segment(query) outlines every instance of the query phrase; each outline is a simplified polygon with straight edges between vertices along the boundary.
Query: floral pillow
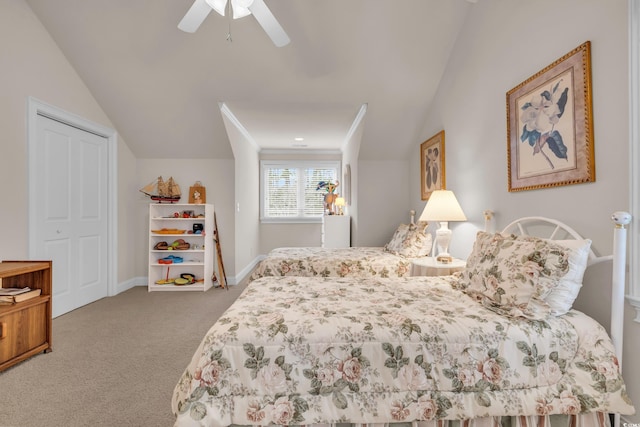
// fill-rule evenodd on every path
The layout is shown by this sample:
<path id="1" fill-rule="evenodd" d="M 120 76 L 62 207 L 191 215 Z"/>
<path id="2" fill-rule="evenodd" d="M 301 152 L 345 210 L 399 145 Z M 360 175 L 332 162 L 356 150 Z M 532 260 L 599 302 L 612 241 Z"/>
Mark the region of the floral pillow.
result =
<path id="1" fill-rule="evenodd" d="M 384 246 L 384 250 L 393 254 L 405 257 L 419 257 L 428 256 L 430 252 L 432 244 L 432 238 L 431 234 L 425 232 L 427 226 L 427 222 L 419 222 L 416 224 L 401 224 L 395 232 L 390 242 Z"/>
<path id="2" fill-rule="evenodd" d="M 464 292 L 491 310 L 504 315 L 534 319 L 543 319 L 552 313 L 552 309 L 545 300 L 559 285 L 561 281 L 570 271 L 569 259 L 571 250 L 552 241 L 530 236 L 510 235 L 495 233 L 479 232 L 471 254 L 460 280 Z"/>

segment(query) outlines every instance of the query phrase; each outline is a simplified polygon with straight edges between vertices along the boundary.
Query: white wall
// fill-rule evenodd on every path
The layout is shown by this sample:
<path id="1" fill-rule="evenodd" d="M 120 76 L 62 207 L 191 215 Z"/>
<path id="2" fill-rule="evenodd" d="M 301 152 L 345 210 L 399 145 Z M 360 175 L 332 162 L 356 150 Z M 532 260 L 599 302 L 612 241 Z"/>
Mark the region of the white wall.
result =
<path id="1" fill-rule="evenodd" d="M 26 3 L 22 0 L 2 0 L 0 4 L 0 59 L 2 78 L 0 82 L 0 128 L 2 132 L 0 143 L 0 182 L 4 183 L 0 219 L 0 259 L 26 259 L 28 255 L 28 192 L 26 119 L 27 115 L 27 100 L 29 96 L 103 126 L 115 128 L 109 119 Z M 118 158 L 118 170 L 119 178 L 129 177 L 133 174 L 131 153 L 123 139 L 119 137 Z M 119 209 L 118 222 L 120 229 L 119 240 L 125 238 L 129 225 L 129 216 Z M 130 277 L 133 272 L 131 263 L 125 262 L 118 274 L 118 281 Z M 135 252 L 119 252 L 119 259 L 126 258 Z M 127 184 L 119 180 L 119 191 Z"/>
<path id="2" fill-rule="evenodd" d="M 358 160 L 358 206 L 359 212 L 357 242 L 357 246 L 383 246 L 389 242 L 394 232 L 400 223 L 409 223 L 410 216 L 408 206 L 410 201 L 409 194 L 409 161 L 382 161 Z"/>
<path id="3" fill-rule="evenodd" d="M 235 173 L 233 159 L 138 159 L 136 164 L 137 170 L 135 191 L 136 197 L 136 204 L 131 206 L 137 221 L 137 234 L 128 240 L 135 242 L 136 249 L 135 253 L 138 276 L 148 276 L 148 255 L 149 205 L 152 201 L 138 190 L 161 175 L 165 180 L 172 176 L 177 184 L 181 187 L 182 198 L 178 203 L 188 203 L 188 195 L 189 187 L 194 185 L 197 180 L 206 188 L 206 203 L 213 204 L 216 213 L 225 271 L 231 284 L 235 274 L 235 256 L 234 189 L 233 178 Z M 120 247 L 127 243 L 121 242 Z"/>
<path id="4" fill-rule="evenodd" d="M 350 196 L 345 207 L 345 214 L 351 215 L 351 246 L 359 246 L 359 217 L 358 198 L 357 198 L 359 186 L 358 174 L 359 170 L 358 161 L 358 157 L 366 115 L 357 124 L 349 138 L 344 144 L 342 161 L 343 175 L 348 164 L 350 169 Z"/>
<path id="5" fill-rule="evenodd" d="M 593 239 L 594 248 L 603 255 L 612 251 L 612 226 L 608 218 L 614 210 L 629 210 L 628 191 L 628 99 L 627 2 L 622 0 L 541 0 L 535 1 L 483 0 L 473 5 L 452 54 L 435 100 L 429 111 L 423 133 L 424 139 L 442 129 L 446 132 L 446 174 L 447 189 L 454 190 L 470 222 L 455 225 L 451 251 L 455 256 L 466 257 L 471 250 L 476 230 L 483 227 L 482 211 L 489 208 L 495 211 L 498 229 L 517 217 L 532 215 L 548 216 L 567 222 L 583 235 Z M 511 193 L 507 192 L 507 172 L 506 95 L 508 91 L 587 40 L 591 41 L 596 182 L 592 183 Z M 630 321 L 626 315 L 624 373 L 631 397 L 638 405 L 640 401 L 640 367 L 634 363 L 639 345 L 638 325 Z M 420 166 L 417 157 L 411 165 L 411 197 L 415 204 L 420 202 Z M 640 417 L 636 416 L 629 419 L 638 423 Z"/>
<path id="6" fill-rule="evenodd" d="M 118 150 L 118 219 L 118 248 L 117 252 L 118 256 L 118 275 L 117 280 L 118 284 L 123 284 L 128 281 L 135 280 L 139 275 L 140 270 L 138 264 L 138 247 L 137 243 L 132 243 L 132 236 L 137 236 L 139 227 L 137 227 L 135 212 L 133 208 L 138 200 L 138 193 L 136 170 L 136 161 L 135 157 L 126 144 L 120 144 Z M 148 224 L 145 224 L 143 228 L 148 229 Z"/>
<path id="7" fill-rule="evenodd" d="M 447 188 L 455 192 L 466 214 L 475 225 L 482 226 L 482 211 L 489 208 L 495 210 L 498 226 L 522 215 L 550 215 L 570 223 L 576 230 L 593 238 L 596 248 L 604 253 L 611 251 L 608 217 L 613 210 L 628 209 L 627 192 L 627 140 L 627 31 L 626 2 L 619 0 L 608 2 L 597 0 L 547 0 L 532 2 L 497 0 L 485 0 L 473 6 L 456 44 L 435 101 L 430 110 L 423 133 L 425 138 L 444 128 L 446 134 Z M 507 192 L 506 145 L 506 92 L 587 40 L 592 42 L 593 111 L 595 134 L 596 182 L 592 183 L 512 193 Z M 412 197 L 419 201 L 419 163 L 417 159 L 412 165 Z M 464 241 L 460 255 L 470 251 L 474 236 L 470 226 L 466 232 L 453 234 Z M 524 23 L 534 19 L 536 31 L 530 31 Z M 534 18 L 540 11 L 549 11 L 542 20 Z M 576 11 L 580 10 L 580 19 L 570 19 Z"/>
<path id="8" fill-rule="evenodd" d="M 260 247 L 259 208 L 259 159 L 257 148 L 236 125 L 231 122 L 227 116 L 223 116 L 226 129 L 235 159 L 235 172 L 234 187 L 235 203 L 234 207 L 235 217 L 235 231 L 234 236 L 236 248 L 235 259 L 235 270 L 240 281 L 249 274 L 253 266 L 257 263 Z"/>

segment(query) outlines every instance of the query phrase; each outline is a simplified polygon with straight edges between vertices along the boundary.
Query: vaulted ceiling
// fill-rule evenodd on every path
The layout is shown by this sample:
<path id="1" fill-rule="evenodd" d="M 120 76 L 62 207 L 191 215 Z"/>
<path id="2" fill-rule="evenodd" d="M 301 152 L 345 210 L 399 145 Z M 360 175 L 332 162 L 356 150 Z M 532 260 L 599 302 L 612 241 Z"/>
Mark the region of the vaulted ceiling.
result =
<path id="1" fill-rule="evenodd" d="M 291 44 L 277 48 L 251 15 L 235 21 L 212 12 L 194 34 L 182 32 L 176 26 L 192 4 L 193 0 L 26 0 L 131 149 L 137 158 L 233 158 L 220 109 L 223 103 L 259 146 L 265 149 L 340 149 L 361 107 L 367 105 L 359 158 L 374 160 L 407 158 L 418 147 L 425 118 L 448 58 L 471 2 L 457 0 L 264 0 L 290 37 Z M 305 137 L 303 142 L 294 141 L 295 137 Z"/>

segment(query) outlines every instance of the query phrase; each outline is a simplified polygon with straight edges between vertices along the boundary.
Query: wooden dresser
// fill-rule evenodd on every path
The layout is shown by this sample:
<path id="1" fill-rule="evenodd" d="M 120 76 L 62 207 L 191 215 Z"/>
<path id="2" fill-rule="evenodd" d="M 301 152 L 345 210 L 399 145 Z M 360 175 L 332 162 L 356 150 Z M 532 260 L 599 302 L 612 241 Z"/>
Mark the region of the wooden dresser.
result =
<path id="1" fill-rule="evenodd" d="M 40 352 L 48 352 L 52 350 L 52 261 L 2 261 L 0 265 L 0 287 L 28 287 L 32 289 L 41 289 L 41 295 L 30 299 L 12 304 L 0 304 L 0 372 Z"/>

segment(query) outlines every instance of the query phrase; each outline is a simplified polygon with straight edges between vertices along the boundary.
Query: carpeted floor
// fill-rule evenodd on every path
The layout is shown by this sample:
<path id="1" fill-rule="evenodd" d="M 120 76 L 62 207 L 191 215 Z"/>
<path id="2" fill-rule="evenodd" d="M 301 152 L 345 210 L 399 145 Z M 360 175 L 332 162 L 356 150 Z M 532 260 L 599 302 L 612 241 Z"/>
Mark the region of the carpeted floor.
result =
<path id="1" fill-rule="evenodd" d="M 148 292 L 146 287 L 136 287 L 113 297 L 103 299 L 53 319 L 53 351 L 46 354 L 39 354 L 5 371 L 0 374 L 0 427 L 146 426 L 155 427 L 173 426 L 174 417 L 171 411 L 171 398 L 174 387 L 205 333 L 244 289 L 246 285 L 231 286 L 229 290 L 214 288 L 206 292 Z"/>

